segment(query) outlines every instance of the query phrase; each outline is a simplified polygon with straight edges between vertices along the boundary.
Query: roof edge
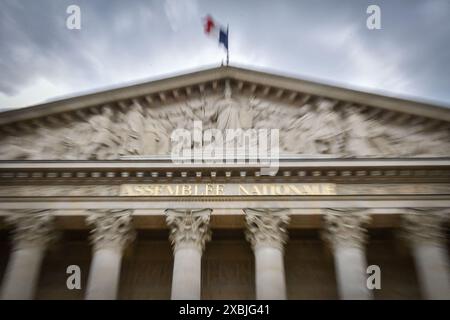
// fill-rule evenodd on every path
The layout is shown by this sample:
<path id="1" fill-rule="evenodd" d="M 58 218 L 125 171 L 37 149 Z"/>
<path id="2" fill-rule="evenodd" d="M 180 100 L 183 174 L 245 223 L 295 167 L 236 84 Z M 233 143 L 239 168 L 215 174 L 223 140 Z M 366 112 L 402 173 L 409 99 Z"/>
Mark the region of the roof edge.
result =
<path id="1" fill-rule="evenodd" d="M 439 105 L 361 91 L 349 88 L 300 79 L 289 76 L 233 66 L 221 66 L 221 67 L 205 69 L 150 81 L 106 90 L 49 102 L 23 108 L 7 111 L 0 113 L 0 125 L 21 121 L 63 112 L 69 112 L 82 108 L 105 104 L 151 94 L 182 87 L 186 87 L 202 83 L 229 78 L 269 86 L 321 96 L 399 112 L 450 122 L 450 108 Z"/>

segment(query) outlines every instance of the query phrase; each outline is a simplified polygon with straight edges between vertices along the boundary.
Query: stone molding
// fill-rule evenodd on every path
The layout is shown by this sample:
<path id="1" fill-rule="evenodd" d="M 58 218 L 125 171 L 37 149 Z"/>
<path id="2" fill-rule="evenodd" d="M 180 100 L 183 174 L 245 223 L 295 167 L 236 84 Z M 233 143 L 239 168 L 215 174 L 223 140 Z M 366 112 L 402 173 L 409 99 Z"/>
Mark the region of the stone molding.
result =
<path id="1" fill-rule="evenodd" d="M 282 250 L 284 245 L 288 240 L 287 227 L 290 221 L 290 218 L 287 212 L 287 209 L 254 209 L 248 208 L 244 210 L 247 227 L 246 234 L 246 238 L 250 243 L 253 249 L 257 248 L 259 246 L 271 246 L 279 248 Z"/>
<path id="2" fill-rule="evenodd" d="M 170 233 L 169 238 L 173 247 L 174 251 L 184 247 L 193 247 L 203 252 L 207 241 L 211 240 L 211 231 L 209 226 L 210 222 L 210 218 L 212 211 L 211 209 L 202 209 L 194 210 L 188 209 L 182 210 L 169 209 L 165 210 L 166 218 L 166 222 L 170 229 Z"/>
<path id="3" fill-rule="evenodd" d="M 444 185 L 449 181 L 450 173 L 447 159 L 349 159 L 324 158 L 320 160 L 314 159 L 289 158 L 280 158 L 278 177 L 259 177 L 254 175 L 261 168 L 255 168 L 254 165 L 234 163 L 222 164 L 219 171 L 216 164 L 203 163 L 201 170 L 191 163 L 181 164 L 174 168 L 170 158 L 145 158 L 141 161 L 123 160 L 119 162 L 96 161 L 87 163 L 82 161 L 61 162 L 47 161 L 34 162 L 22 161 L 0 163 L 0 196 L 5 197 L 15 194 L 19 196 L 113 196 L 119 194 L 119 183 L 176 182 L 197 182 L 199 177 L 226 182 L 248 180 L 248 177 L 265 181 L 283 177 L 287 181 L 307 178 L 309 182 L 322 183 L 325 177 L 330 182 L 345 183 L 345 186 L 338 186 L 343 195 L 356 192 L 360 193 L 381 194 L 374 189 L 373 184 L 380 184 L 391 195 L 393 182 L 400 185 L 394 192 L 407 193 L 448 193 L 448 186 Z M 362 185 L 347 184 L 356 180 Z M 433 186 L 416 186 L 425 183 Z M 241 176 L 244 171 L 245 177 Z"/>
<path id="4" fill-rule="evenodd" d="M 440 246 L 444 246 L 446 241 L 446 236 L 443 224 L 450 219 L 448 213 L 441 209 L 431 208 L 409 208 L 407 213 L 402 217 L 402 236 L 411 244 L 431 244 Z"/>
<path id="5" fill-rule="evenodd" d="M 365 212 L 365 209 L 357 208 L 353 208 L 333 209 L 329 208 L 324 210 L 325 211 L 324 218 L 324 229 L 322 235 L 324 239 L 330 244 L 333 249 L 339 246 L 350 247 L 363 248 L 367 240 L 367 230 L 365 227 L 371 220 L 370 215 Z"/>
<path id="6" fill-rule="evenodd" d="M 92 210 L 87 210 L 91 213 L 86 219 L 87 224 L 93 226 L 90 238 L 95 250 L 106 248 L 112 248 L 122 250 L 131 242 L 135 239 L 136 233 L 132 225 L 132 210 L 128 209 L 122 210 L 111 209 L 113 210 L 102 210 L 94 209 Z"/>
<path id="7" fill-rule="evenodd" d="M 52 214 L 52 210 L 9 210 L 12 214 L 6 217 L 6 223 L 16 226 L 13 232 L 13 242 L 15 250 L 32 247 L 45 247 L 50 243 L 55 240 L 56 236 L 54 228 L 54 217 Z"/>

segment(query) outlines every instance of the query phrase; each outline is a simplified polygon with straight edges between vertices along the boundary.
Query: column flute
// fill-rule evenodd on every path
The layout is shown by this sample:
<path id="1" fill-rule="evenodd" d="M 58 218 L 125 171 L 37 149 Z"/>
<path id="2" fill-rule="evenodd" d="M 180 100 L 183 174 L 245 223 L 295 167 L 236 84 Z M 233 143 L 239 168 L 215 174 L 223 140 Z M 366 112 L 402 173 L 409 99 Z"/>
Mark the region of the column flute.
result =
<path id="1" fill-rule="evenodd" d="M 285 300 L 287 295 L 286 290 L 284 262 L 284 245 L 287 241 L 287 231 L 286 229 L 290 219 L 285 209 L 245 209 L 247 227 L 246 236 L 252 247 L 255 256 L 256 296 L 258 300 L 268 299 L 273 300 Z"/>
<path id="2" fill-rule="evenodd" d="M 135 232 L 132 227 L 132 223 L 131 210 L 91 210 L 89 215 L 86 220 L 88 224 L 94 226 L 91 236 L 91 240 L 93 247 L 93 254 L 87 286 L 86 300 L 99 300 L 106 299 L 111 300 L 117 298 L 118 289 L 120 277 L 120 271 L 123 251 L 126 246 L 135 239 Z"/>
<path id="3" fill-rule="evenodd" d="M 446 245 L 446 239 L 443 226 L 444 221 L 448 218 L 448 213 L 438 211 L 434 209 L 409 209 L 409 213 L 403 216 L 403 227 L 404 235 L 412 248 L 414 258 L 418 275 L 420 287 L 426 299 L 450 299 L 450 281 L 449 264 Z"/>
<path id="4" fill-rule="evenodd" d="M 13 247 L 4 278 L 1 295 L 1 299 L 18 299 L 22 300 L 35 298 L 34 296 L 42 262 L 45 252 L 50 242 L 54 239 L 53 224 L 54 219 L 51 210 L 14 210 L 11 215 L 7 217 L 7 222 L 15 226 L 13 238 Z"/>
<path id="5" fill-rule="evenodd" d="M 209 228 L 210 217 L 212 209 L 188 210 L 184 210 L 166 209 L 166 222 L 170 229 L 170 240 L 172 244 L 174 253 L 174 260 L 171 299 L 176 300 L 182 299 L 197 300 L 201 299 L 201 258 L 206 242 L 211 239 L 211 232 Z"/>
<path id="6" fill-rule="evenodd" d="M 367 239 L 365 226 L 370 220 L 370 216 L 359 209 L 338 209 L 340 210 L 327 209 L 325 216 L 325 229 L 323 234 L 324 238 L 328 241 L 332 248 L 334 257 L 339 295 L 341 299 L 373 299 L 372 293 L 367 286 L 367 273 L 366 275 L 367 263 L 364 245 Z"/>

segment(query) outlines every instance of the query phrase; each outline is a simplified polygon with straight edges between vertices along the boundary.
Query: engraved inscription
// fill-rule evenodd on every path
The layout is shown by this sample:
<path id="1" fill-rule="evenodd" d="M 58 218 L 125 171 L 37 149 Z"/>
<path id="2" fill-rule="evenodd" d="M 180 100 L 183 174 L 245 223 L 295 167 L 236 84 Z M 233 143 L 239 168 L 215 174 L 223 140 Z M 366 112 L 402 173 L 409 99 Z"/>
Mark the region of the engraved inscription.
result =
<path id="1" fill-rule="evenodd" d="M 121 185 L 120 192 L 120 196 L 290 196 L 313 195 L 336 195 L 336 185 L 329 183 L 273 183 L 271 184 L 127 184 Z"/>

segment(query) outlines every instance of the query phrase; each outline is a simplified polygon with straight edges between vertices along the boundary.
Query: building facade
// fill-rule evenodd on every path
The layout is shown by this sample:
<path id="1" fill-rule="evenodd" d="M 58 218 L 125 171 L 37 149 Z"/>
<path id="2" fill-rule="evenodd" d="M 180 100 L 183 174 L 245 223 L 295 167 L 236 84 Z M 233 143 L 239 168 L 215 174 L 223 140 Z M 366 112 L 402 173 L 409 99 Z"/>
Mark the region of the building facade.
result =
<path id="1" fill-rule="evenodd" d="M 1 298 L 6 299 L 450 299 L 449 248 L 447 244 L 450 206 L 450 109 L 433 105 L 372 94 L 276 75 L 233 67 L 221 67 L 0 113 L 0 275 L 2 279 Z M 206 129 L 276 129 L 279 133 L 279 155 L 274 173 L 263 175 L 261 159 L 235 158 L 230 161 L 182 161 L 174 164 L 172 134 L 176 129 L 195 130 L 196 121 Z M 73 274 L 80 274 L 80 286 L 72 287 Z"/>

